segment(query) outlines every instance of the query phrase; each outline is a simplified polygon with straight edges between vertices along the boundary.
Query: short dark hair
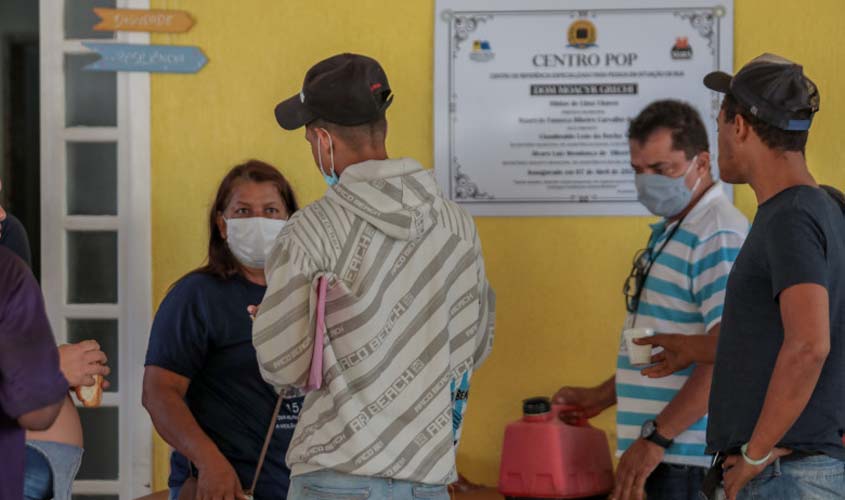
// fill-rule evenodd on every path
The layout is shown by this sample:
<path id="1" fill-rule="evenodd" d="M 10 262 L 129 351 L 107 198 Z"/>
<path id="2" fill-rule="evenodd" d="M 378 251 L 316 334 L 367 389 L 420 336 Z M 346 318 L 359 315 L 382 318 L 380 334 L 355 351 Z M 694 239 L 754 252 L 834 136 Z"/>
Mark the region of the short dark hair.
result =
<path id="1" fill-rule="evenodd" d="M 387 122 L 383 112 L 378 118 L 370 122 L 359 125 L 351 126 L 346 126 L 337 124 L 318 118 L 306 125 L 313 128 L 324 128 L 337 137 L 339 137 L 354 150 L 359 151 L 368 147 L 376 147 L 385 141 L 387 132 Z"/>
<path id="2" fill-rule="evenodd" d="M 725 94 L 721 107 L 725 114 L 725 121 L 730 123 L 734 122 L 736 115 L 741 115 L 750 126 L 765 145 L 772 149 L 783 151 L 794 151 L 804 153 L 808 137 L 808 131 L 791 131 L 783 130 L 772 125 L 768 124 L 751 114 L 747 108 L 740 103 L 730 94 Z"/>
<path id="3" fill-rule="evenodd" d="M 698 112 L 688 103 L 676 100 L 658 100 L 650 104 L 639 113 L 630 123 L 628 131 L 628 138 L 641 144 L 645 142 L 655 131 L 666 128 L 671 131 L 672 143 L 673 150 L 683 150 L 687 159 L 691 159 L 696 155 L 704 151 L 709 151 L 709 145 L 706 128 Z"/>

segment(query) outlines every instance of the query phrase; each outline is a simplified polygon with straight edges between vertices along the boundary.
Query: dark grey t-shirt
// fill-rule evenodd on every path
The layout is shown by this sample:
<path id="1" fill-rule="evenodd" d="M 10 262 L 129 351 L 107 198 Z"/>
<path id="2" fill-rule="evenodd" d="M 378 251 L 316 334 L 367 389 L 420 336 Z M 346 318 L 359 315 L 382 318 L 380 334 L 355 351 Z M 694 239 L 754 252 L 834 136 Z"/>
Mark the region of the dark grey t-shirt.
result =
<path id="1" fill-rule="evenodd" d="M 749 234 L 729 276 L 709 406 L 709 422 L 707 432 L 708 452 L 732 451 L 749 441 L 763 405 L 767 389 L 784 336 L 779 306 L 779 294 L 793 285 L 810 283 L 822 285 L 828 290 L 830 306 L 830 352 L 809 403 L 796 422 L 778 445 L 796 450 L 820 452 L 845 460 L 842 437 L 845 426 L 845 218 L 838 204 L 823 190 L 807 186 L 796 186 L 783 191 L 760 205 Z"/>

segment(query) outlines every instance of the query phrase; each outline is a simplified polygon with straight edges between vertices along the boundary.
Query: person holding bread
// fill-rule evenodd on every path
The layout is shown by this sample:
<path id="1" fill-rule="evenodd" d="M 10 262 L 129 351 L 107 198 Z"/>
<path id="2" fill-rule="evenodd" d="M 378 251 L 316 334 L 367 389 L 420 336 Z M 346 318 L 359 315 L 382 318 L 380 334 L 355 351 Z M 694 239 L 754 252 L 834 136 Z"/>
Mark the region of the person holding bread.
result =
<path id="1" fill-rule="evenodd" d="M 161 304 L 154 320 L 149 342 L 143 386 L 143 402 L 158 432 L 173 448 L 169 481 L 171 498 L 230 500 L 245 498 L 251 484 L 256 483 L 252 495 L 256 500 L 286 498 L 290 473 L 283 461 L 301 408 L 302 398 L 280 399 L 274 389 L 262 379 L 251 335 L 252 323 L 247 307 L 261 302 L 266 288 L 264 265 L 267 253 L 287 220 L 298 208 L 294 193 L 283 175 L 271 165 L 254 159 L 232 169 L 221 182 L 208 219 L 210 235 L 206 265 L 189 273 L 174 284 Z M 262 467 L 259 460 L 265 441 L 269 447 Z"/>
<path id="2" fill-rule="evenodd" d="M 59 411 L 52 424 L 45 429 L 27 429 L 25 437 L 23 497 L 27 500 L 53 499 L 58 500 L 70 500 L 73 481 L 80 467 L 83 454 L 83 432 L 79 414 L 69 394 L 66 394 L 59 403 Z M 103 389 L 108 387 L 108 382 L 103 378 L 110 373 L 105 354 L 95 340 L 87 340 L 77 343 L 58 346 L 59 369 L 71 388 L 76 392 L 78 400 L 86 407 L 99 407 Z M 0 205 L 0 245 L 18 258 L 18 264 L 32 268 L 32 256 L 26 230 L 20 222 Z M 38 286 L 33 276 L 30 282 Z"/>
<path id="3" fill-rule="evenodd" d="M 29 430 L 26 434 L 26 458 L 24 492 L 24 500 L 71 500 L 72 485 L 81 465 L 84 447 L 83 431 L 79 414 L 69 393 L 64 399 L 59 413 L 55 421 L 48 429 L 39 431 Z M 59 345 L 58 349 L 60 369 L 80 403 L 86 407 L 97 407 L 101 404 L 103 390 L 110 385 L 105 378 L 110 372 L 105 354 L 95 340 L 85 340 L 79 343 Z"/>

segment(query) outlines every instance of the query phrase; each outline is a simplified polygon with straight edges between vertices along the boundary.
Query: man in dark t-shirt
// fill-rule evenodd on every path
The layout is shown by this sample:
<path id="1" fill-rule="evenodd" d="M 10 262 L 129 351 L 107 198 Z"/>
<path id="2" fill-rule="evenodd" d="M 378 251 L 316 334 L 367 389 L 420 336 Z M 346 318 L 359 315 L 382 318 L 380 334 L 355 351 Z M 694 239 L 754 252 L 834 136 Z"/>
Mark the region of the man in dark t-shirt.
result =
<path id="1" fill-rule="evenodd" d="M 796 499 L 801 498 L 841 498 L 845 491 L 845 449 L 841 443 L 845 424 L 845 219 L 837 202 L 817 185 L 807 167 L 804 151 L 812 118 L 819 105 L 818 89 L 803 73 L 801 65 L 767 53 L 751 61 L 734 76 L 718 72 L 705 77 L 705 86 L 726 94 L 718 120 L 719 164 L 721 178 L 730 183 L 750 183 L 759 204 L 754 223 L 729 276 L 709 404 L 708 449 L 724 460 L 724 489 L 728 498 Z"/>
<path id="2" fill-rule="evenodd" d="M 58 414 L 69 386 L 59 368 L 58 352 L 46 315 L 40 289 L 25 263 L 9 250 L 0 246 L 0 451 L 2 455 L 0 470 L 0 500 L 20 500 L 23 496 L 25 429 L 43 430 L 50 426 Z"/>

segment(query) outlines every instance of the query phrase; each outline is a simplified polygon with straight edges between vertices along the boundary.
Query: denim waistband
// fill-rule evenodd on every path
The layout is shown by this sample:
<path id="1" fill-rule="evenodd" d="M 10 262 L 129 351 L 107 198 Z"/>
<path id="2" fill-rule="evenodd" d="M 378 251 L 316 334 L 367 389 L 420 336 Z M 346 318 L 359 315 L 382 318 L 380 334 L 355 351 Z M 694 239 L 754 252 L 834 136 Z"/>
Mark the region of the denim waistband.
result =
<path id="1" fill-rule="evenodd" d="M 42 454 L 50 465 L 53 478 L 53 490 L 54 500 L 71 500 L 72 484 L 81 464 L 83 449 L 76 446 L 61 443 L 46 441 L 31 440 L 26 442 L 26 445 Z"/>

